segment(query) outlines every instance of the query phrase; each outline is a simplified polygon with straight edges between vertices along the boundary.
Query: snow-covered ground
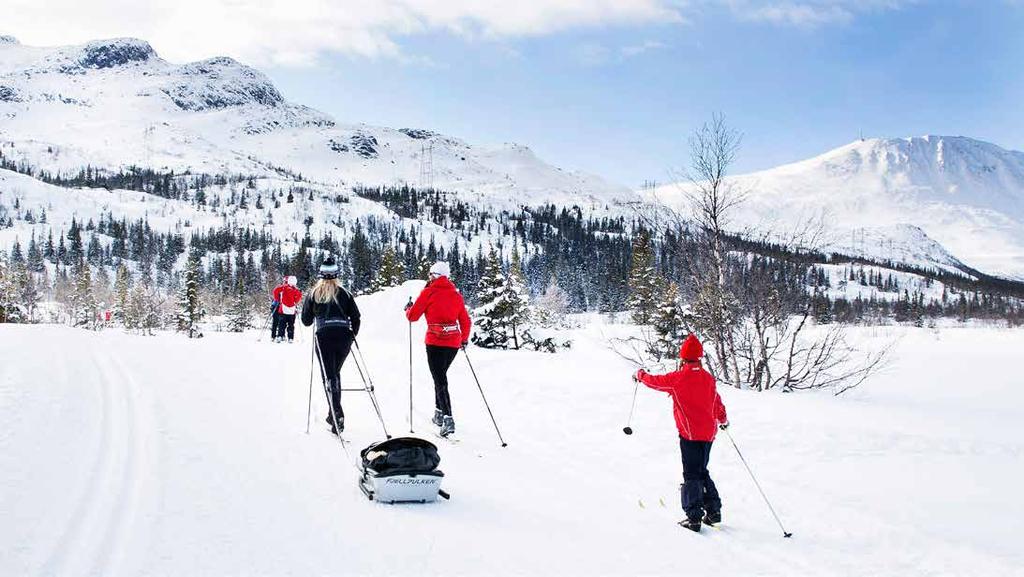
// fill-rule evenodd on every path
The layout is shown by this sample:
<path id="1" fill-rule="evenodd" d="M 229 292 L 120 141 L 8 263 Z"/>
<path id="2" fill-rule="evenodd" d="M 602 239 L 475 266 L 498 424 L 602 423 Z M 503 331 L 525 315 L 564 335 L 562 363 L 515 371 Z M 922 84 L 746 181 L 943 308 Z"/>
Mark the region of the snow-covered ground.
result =
<path id="1" fill-rule="evenodd" d="M 293 346 L 257 342 L 257 334 L 216 334 L 192 342 L 172 333 L 144 339 L 114 330 L 96 333 L 55 326 L 0 326 L 0 575 L 499 575 L 1021 575 L 1024 559 L 1019 543 L 1024 507 L 1018 491 L 1024 480 L 1024 398 L 1015 361 L 1024 347 L 1024 332 L 991 328 L 930 329 L 855 329 L 857 340 L 872 347 L 898 339 L 892 366 L 865 386 L 839 398 L 826 394 L 770 394 L 722 390 L 733 424 L 731 431 L 794 537 L 784 541 L 726 437 L 716 442 L 711 468 L 724 498 L 725 528 L 695 535 L 676 526 L 681 469 L 669 401 L 658 392 L 640 391 L 631 438 L 622 434 L 632 394 L 631 366 L 607 350 L 604 338 L 623 327 L 595 324 L 573 331 L 574 349 L 558 354 L 469 350 L 509 447 L 501 448 L 463 358 L 451 370 L 453 405 L 462 443 L 439 442 L 450 500 L 422 506 L 386 506 L 366 501 L 355 484 L 357 449 L 383 437 L 368 400 L 360 393 L 345 394 L 350 455 L 325 431 L 322 389 L 314 388 L 313 432 L 304 434 L 312 341 L 305 330 Z M 359 299 L 365 318 L 361 342 L 391 433 L 406 434 L 408 334 L 401 307 L 414 285 Z M 432 395 L 416 325 L 414 355 L 417 432 L 426 433 Z M 350 361 L 342 375 L 349 386 L 359 379 Z"/>

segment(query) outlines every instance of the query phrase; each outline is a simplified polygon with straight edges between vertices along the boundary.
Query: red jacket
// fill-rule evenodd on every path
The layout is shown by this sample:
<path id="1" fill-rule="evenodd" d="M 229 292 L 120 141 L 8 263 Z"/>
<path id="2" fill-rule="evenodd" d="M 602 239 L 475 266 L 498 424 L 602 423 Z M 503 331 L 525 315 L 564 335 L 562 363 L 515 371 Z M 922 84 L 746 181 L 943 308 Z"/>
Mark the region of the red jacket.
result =
<path id="1" fill-rule="evenodd" d="M 685 439 L 693 441 L 714 441 L 717 431 L 717 425 L 727 422 L 726 410 L 717 391 L 714 377 L 704 369 L 699 362 L 686 362 L 680 370 L 663 375 L 651 375 L 642 370 L 637 373 L 637 378 L 649 388 L 669 393 L 673 400 L 676 425 L 680 436 Z"/>
<path id="2" fill-rule="evenodd" d="M 302 291 L 297 288 L 290 285 L 284 284 L 274 289 L 272 294 L 275 302 L 279 303 L 277 312 L 283 314 L 288 314 L 292 315 L 296 314 L 298 305 L 302 298 Z"/>
<path id="3" fill-rule="evenodd" d="M 424 288 L 411 308 L 406 311 L 407 320 L 414 323 L 425 314 L 428 325 L 425 342 L 429 345 L 457 348 L 469 340 L 471 324 L 462 296 L 451 281 L 446 277 L 439 277 Z"/>

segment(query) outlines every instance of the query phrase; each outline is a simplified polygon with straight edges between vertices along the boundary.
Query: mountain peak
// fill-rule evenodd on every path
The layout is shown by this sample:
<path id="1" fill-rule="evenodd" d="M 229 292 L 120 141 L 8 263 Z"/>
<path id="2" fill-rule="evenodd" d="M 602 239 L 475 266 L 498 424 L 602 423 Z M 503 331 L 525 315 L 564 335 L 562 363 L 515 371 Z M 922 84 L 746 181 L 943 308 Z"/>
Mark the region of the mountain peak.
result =
<path id="1" fill-rule="evenodd" d="M 222 56 L 187 64 L 178 68 L 179 77 L 163 90 L 181 110 L 200 111 L 252 104 L 274 108 L 284 105 L 284 98 L 270 80 L 264 74 L 229 57 Z"/>
<path id="2" fill-rule="evenodd" d="M 77 60 L 78 64 L 84 68 L 102 69 L 122 66 L 134 62 L 144 62 L 157 58 L 157 54 L 148 42 L 133 38 L 118 38 L 89 42 L 82 47 Z"/>

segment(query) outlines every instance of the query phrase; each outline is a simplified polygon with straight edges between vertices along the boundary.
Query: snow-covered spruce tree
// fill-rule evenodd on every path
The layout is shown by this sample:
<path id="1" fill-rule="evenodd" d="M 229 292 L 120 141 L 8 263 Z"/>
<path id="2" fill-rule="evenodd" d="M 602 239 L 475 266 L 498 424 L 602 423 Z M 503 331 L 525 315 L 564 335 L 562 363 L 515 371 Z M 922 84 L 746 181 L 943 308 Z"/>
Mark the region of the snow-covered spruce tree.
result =
<path id="1" fill-rule="evenodd" d="M 228 311 L 228 330 L 231 332 L 243 332 L 253 326 L 252 319 L 252 309 L 250 299 L 241 278 L 239 278 L 236 284 L 236 292 L 235 297 Z"/>
<path id="2" fill-rule="evenodd" d="M 678 355 L 679 347 L 686 334 L 683 315 L 679 302 L 679 286 L 675 283 L 669 283 L 660 296 L 659 305 L 652 319 L 652 326 L 655 337 L 650 353 L 658 359 L 674 359 Z"/>
<path id="3" fill-rule="evenodd" d="M 97 305 L 93 291 L 90 266 L 83 258 L 79 258 L 73 273 L 73 287 L 70 299 L 70 315 L 72 326 L 79 327 L 96 328 Z"/>
<path id="4" fill-rule="evenodd" d="M 503 295 L 506 284 L 497 252 L 492 247 L 484 262 L 484 266 L 478 286 L 478 292 L 477 297 L 480 304 L 473 311 L 475 326 L 472 338 L 474 343 L 484 348 L 506 348 L 508 340 L 507 329 L 504 319 L 505 312 L 502 308 Z"/>
<path id="5" fill-rule="evenodd" d="M 474 334 L 474 343 L 489 348 L 509 348 L 518 349 L 526 345 L 533 345 L 533 340 L 529 335 L 528 326 L 531 316 L 529 297 L 521 267 L 521 262 L 518 251 L 514 249 L 508 275 L 503 273 L 500 259 L 496 251 L 492 249 L 485 262 L 484 272 L 478 285 L 478 295 L 481 305 L 474 310 L 478 329 Z"/>
<path id="6" fill-rule="evenodd" d="M 126 313 L 128 309 L 130 292 L 132 287 L 132 280 L 130 272 L 125 264 L 121 263 L 117 269 L 114 287 L 114 299 L 113 314 L 115 321 L 122 323 L 127 329 Z"/>
<path id="7" fill-rule="evenodd" d="M 370 292 L 377 292 L 385 288 L 401 285 L 405 278 L 404 269 L 393 248 L 389 245 L 384 250 L 381 257 L 381 262 L 371 283 Z"/>
<path id="8" fill-rule="evenodd" d="M 504 311 L 504 321 L 509 330 L 513 349 L 519 349 L 523 344 L 523 332 L 526 328 L 531 318 L 531 309 L 529 301 L 529 295 L 522 269 L 521 259 L 517 246 L 513 245 L 512 257 L 502 296 L 501 307 Z"/>
<path id="9" fill-rule="evenodd" d="M 639 325 L 646 325 L 650 324 L 658 307 L 661 290 L 660 277 L 655 271 L 649 233 L 645 230 L 641 230 L 636 236 L 633 243 L 631 267 L 627 283 L 630 293 L 626 303 L 631 313 L 632 320 Z"/>
<path id="10" fill-rule="evenodd" d="M 200 330 L 199 324 L 205 315 L 205 310 L 200 298 L 198 284 L 201 278 L 201 265 L 200 254 L 196 251 L 192 251 L 189 257 L 184 274 L 177 304 L 178 308 L 176 318 L 178 331 L 186 333 L 189 338 L 199 338 L 203 336 Z"/>
<path id="11" fill-rule="evenodd" d="M 415 278 L 425 280 L 429 278 L 429 271 L 433 263 L 425 254 L 419 258 L 416 268 Z"/>

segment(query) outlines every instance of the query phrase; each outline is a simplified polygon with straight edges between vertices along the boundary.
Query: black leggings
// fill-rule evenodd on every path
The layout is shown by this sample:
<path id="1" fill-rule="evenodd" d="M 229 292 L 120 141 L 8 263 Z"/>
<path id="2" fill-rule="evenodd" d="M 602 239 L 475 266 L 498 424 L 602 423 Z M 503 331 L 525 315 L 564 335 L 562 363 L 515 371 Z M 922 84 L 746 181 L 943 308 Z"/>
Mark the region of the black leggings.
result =
<path id="1" fill-rule="evenodd" d="M 339 420 L 344 417 L 341 402 L 341 394 L 340 373 L 342 366 L 350 352 L 353 340 L 351 332 L 344 328 L 328 328 L 320 329 L 316 335 L 318 356 L 320 360 L 322 378 L 328 385 L 330 396 L 328 400 L 334 408 L 335 414 Z"/>
<path id="2" fill-rule="evenodd" d="M 287 331 L 287 336 L 289 340 L 294 339 L 295 322 L 296 314 L 287 314 L 275 312 L 273 316 L 272 333 L 272 339 L 279 337 L 285 337 Z"/>
<path id="3" fill-rule="evenodd" d="M 451 416 L 452 414 L 450 398 L 448 388 L 447 371 L 459 352 L 458 348 L 430 345 L 426 345 L 427 361 L 433 379 L 435 390 L 435 407 L 444 415 Z"/>

